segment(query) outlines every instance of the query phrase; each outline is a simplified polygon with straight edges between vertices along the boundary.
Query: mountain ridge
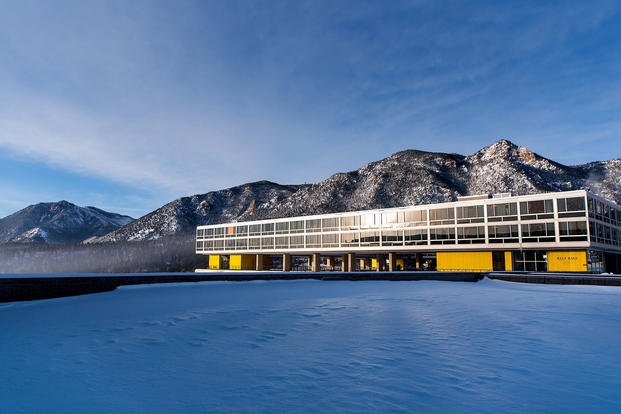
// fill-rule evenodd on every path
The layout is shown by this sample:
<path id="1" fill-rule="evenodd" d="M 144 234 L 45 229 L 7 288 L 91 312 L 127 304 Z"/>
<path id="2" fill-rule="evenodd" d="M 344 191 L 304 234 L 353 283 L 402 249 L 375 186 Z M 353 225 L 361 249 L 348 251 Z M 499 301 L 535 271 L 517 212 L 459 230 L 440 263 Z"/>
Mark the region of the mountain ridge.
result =
<path id="1" fill-rule="evenodd" d="M 621 204 L 621 158 L 570 166 L 551 160 L 506 139 L 501 139 L 469 155 L 424 151 L 413 149 L 402 150 L 382 159 L 368 163 L 355 170 L 336 173 L 317 183 L 298 185 L 286 185 L 265 180 L 248 183 L 229 188 L 178 198 L 136 220 L 129 217 L 103 211 L 95 207 L 78 207 L 66 201 L 35 204 L 0 220 L 0 243 L 55 244 L 83 242 L 89 244 L 148 241 L 174 236 L 191 239 L 197 225 L 276 218 L 453 201 L 460 196 L 489 193 L 511 193 L 516 195 L 565 190 L 587 189 Z M 76 225 L 59 225 L 58 217 L 54 220 L 53 203 L 56 210 L 73 211 L 65 220 Z M 32 213 L 32 217 L 21 224 L 14 218 L 27 212 Z M 94 228 L 88 229 L 83 227 L 88 222 Z M 6 225 L 13 220 L 13 225 Z"/>
<path id="2" fill-rule="evenodd" d="M 168 236 L 184 234 L 189 238 L 197 225 L 284 217 L 452 201 L 463 195 L 510 192 L 516 195 L 585 188 L 621 203 L 621 159 L 568 166 L 549 159 L 506 139 L 502 139 L 469 155 L 452 154 L 414 150 L 399 151 L 383 159 L 371 162 L 356 170 L 336 173 L 318 183 L 301 185 L 285 185 L 266 181 L 262 181 L 177 199 L 139 219 L 104 236 L 93 239 L 91 243 L 150 240 Z"/>

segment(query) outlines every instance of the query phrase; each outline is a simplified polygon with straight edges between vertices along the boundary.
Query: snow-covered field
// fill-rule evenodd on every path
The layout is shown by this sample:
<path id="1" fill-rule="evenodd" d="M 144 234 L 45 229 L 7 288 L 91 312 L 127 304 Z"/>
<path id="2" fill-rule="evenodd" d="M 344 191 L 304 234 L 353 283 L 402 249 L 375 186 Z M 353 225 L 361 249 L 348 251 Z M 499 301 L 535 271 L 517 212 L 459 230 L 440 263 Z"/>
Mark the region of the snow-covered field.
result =
<path id="1" fill-rule="evenodd" d="M 126 287 L 110 293 L 26 303 L 0 304 L 0 413 L 202 413 L 225 412 L 385 412 L 568 413 L 621 412 L 621 287 L 523 285 L 487 280 L 477 283 L 423 282 L 337 282 L 299 281 L 215 283 Z"/>

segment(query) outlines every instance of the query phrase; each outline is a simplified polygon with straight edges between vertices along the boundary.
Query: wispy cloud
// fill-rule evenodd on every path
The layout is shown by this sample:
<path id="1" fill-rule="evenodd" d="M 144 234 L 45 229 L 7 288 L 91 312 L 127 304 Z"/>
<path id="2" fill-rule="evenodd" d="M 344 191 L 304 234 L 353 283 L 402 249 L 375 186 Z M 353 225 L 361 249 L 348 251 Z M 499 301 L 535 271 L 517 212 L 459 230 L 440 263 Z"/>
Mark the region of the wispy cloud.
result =
<path id="1" fill-rule="evenodd" d="M 598 143 L 588 155 L 599 158 L 614 151 L 609 145 L 617 136 L 610 129 L 621 110 L 616 89 L 621 47 L 620 16 L 617 2 L 545 4 L 538 2 L 502 3 L 438 2 L 271 2 L 267 3 L 171 2 L 119 2 L 18 2 L 2 5 L 7 13 L 0 13 L 0 90 L 0 148 L 82 175 L 101 177 L 161 193 L 168 197 L 197 193 L 262 178 L 285 182 L 312 182 L 340 170 L 346 170 L 404 148 L 468 152 L 506 135 L 565 162 L 581 162 L 587 153 L 554 151 L 557 142 Z"/>

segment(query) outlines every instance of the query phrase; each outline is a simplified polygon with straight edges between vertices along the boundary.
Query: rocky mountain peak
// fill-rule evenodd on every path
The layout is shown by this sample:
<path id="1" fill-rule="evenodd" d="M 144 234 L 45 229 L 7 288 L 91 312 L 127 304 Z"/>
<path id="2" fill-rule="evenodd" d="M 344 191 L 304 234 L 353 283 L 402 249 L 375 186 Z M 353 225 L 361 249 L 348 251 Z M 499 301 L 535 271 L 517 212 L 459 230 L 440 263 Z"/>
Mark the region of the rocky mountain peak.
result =
<path id="1" fill-rule="evenodd" d="M 502 159 L 505 160 L 515 159 L 515 157 L 518 152 L 519 147 L 512 142 L 506 139 L 502 139 L 488 146 L 481 149 L 470 157 L 474 159 L 478 159 L 482 161 L 489 161 Z"/>

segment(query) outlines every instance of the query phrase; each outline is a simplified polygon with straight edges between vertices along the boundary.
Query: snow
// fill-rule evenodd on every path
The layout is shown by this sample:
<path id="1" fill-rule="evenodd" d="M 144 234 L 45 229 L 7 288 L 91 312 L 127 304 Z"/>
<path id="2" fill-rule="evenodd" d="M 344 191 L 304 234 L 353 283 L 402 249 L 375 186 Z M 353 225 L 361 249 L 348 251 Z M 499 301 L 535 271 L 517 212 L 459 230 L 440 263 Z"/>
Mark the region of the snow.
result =
<path id="1" fill-rule="evenodd" d="M 618 412 L 621 408 L 621 289 L 613 287 L 528 285 L 486 280 L 476 283 L 424 282 L 327 282 L 315 281 L 229 282 L 127 287 L 108 293 L 35 302 L 0 304 L 0 413 L 122 413 L 287 412 L 418 412 L 433 413 Z"/>

